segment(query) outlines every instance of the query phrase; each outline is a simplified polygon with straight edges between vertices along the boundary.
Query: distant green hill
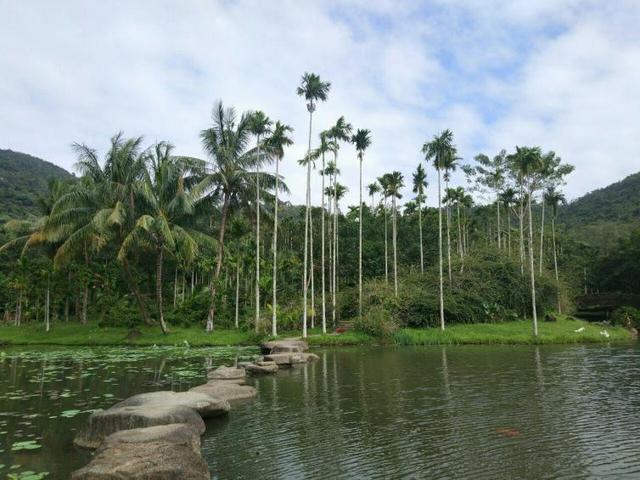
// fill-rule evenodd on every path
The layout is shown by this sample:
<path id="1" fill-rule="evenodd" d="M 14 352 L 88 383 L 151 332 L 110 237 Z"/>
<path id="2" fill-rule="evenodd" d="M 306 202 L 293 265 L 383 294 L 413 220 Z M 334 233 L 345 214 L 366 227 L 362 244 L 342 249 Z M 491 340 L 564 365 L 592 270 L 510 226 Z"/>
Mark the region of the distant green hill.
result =
<path id="1" fill-rule="evenodd" d="M 606 248 L 614 246 L 618 238 L 628 235 L 631 230 L 640 226 L 640 172 L 631 175 L 620 181 L 589 193 L 573 201 L 559 211 L 558 221 L 578 239 L 586 243 Z"/>
<path id="2" fill-rule="evenodd" d="M 22 153 L 0 149 L 0 222 L 10 218 L 23 218 L 28 215 L 38 213 L 37 200 L 39 196 L 44 196 L 48 189 L 48 181 L 52 179 L 69 180 L 75 178 L 69 172 L 47 161 Z"/>

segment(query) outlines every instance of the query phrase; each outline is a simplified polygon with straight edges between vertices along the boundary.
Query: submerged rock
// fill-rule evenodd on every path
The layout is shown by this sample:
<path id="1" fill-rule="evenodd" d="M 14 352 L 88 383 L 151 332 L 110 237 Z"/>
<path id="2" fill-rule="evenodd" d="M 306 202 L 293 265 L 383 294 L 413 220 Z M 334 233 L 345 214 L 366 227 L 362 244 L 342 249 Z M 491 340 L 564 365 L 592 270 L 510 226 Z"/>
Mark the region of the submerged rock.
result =
<path id="1" fill-rule="evenodd" d="M 135 395 L 116 404 L 112 408 L 135 406 L 155 405 L 170 406 L 184 406 L 193 409 L 200 414 L 203 418 L 207 418 L 227 414 L 230 409 L 230 405 L 226 400 L 217 398 L 197 392 L 184 392 L 158 391 Z"/>
<path id="2" fill-rule="evenodd" d="M 263 354 L 290 353 L 302 353 L 308 350 L 308 344 L 301 340 L 278 340 L 274 341 L 268 341 L 261 344 L 261 349 Z"/>
<path id="3" fill-rule="evenodd" d="M 162 442 L 170 443 L 174 445 L 185 446 L 191 448 L 195 453 L 200 454 L 200 449 L 201 445 L 199 433 L 192 427 L 186 424 L 170 424 L 150 427 L 124 430 L 114 433 L 106 437 L 96 452 L 99 453 L 106 449 L 118 446 L 128 445 L 132 446 L 143 443 Z"/>
<path id="4" fill-rule="evenodd" d="M 233 382 L 216 380 L 214 380 L 207 383 L 190 389 L 190 391 L 206 394 L 216 399 L 223 399 L 227 401 L 241 400 L 255 397 L 257 394 L 257 390 L 253 387 L 245 385 L 239 385 Z"/>
<path id="5" fill-rule="evenodd" d="M 90 415 L 86 427 L 80 431 L 74 440 L 75 445 L 86 448 L 97 448 L 106 437 L 118 431 L 146 427 L 179 423 L 189 425 L 199 434 L 205 433 L 205 426 L 203 420 L 194 409 L 181 405 L 173 405 L 167 406 L 153 404 L 149 405 L 113 407 L 107 410 L 96 412 Z"/>
<path id="6" fill-rule="evenodd" d="M 274 362 L 279 366 L 289 366 L 297 364 L 306 363 L 310 361 L 314 361 L 319 359 L 318 355 L 311 353 L 276 353 L 263 356 L 265 361 L 270 361 Z"/>
<path id="7" fill-rule="evenodd" d="M 96 454 L 88 465 L 72 473 L 71 480 L 209 480 L 210 476 L 206 462 L 202 458 L 191 446 L 170 441 L 150 441 L 134 443 L 122 442 L 107 445 Z"/>
<path id="8" fill-rule="evenodd" d="M 236 381 L 240 380 L 244 381 L 246 374 L 243 368 L 221 366 L 215 370 L 208 373 L 207 377 L 211 380 Z"/>

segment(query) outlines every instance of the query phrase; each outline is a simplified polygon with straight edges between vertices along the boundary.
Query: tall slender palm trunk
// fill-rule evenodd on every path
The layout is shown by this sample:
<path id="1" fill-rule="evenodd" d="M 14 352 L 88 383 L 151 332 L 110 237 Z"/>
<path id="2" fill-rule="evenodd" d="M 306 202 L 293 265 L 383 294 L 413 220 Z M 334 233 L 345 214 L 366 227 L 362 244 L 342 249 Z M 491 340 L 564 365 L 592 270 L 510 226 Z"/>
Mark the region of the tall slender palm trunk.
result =
<path id="1" fill-rule="evenodd" d="M 359 317 L 362 318 L 362 234 L 363 228 L 362 224 L 363 220 L 362 193 L 362 158 L 360 155 L 359 162 L 359 274 L 358 272 L 359 278 L 358 282 L 359 288 Z"/>
<path id="2" fill-rule="evenodd" d="M 332 317 L 333 327 L 336 327 L 336 300 L 338 285 L 338 277 L 337 273 L 338 263 L 338 215 L 337 192 L 337 152 L 334 152 L 334 163 L 336 172 L 334 174 L 333 197 L 333 259 L 332 257 L 333 264 L 332 273 L 333 281 L 332 304 Z"/>
<path id="3" fill-rule="evenodd" d="M 322 332 L 326 334 L 326 310 L 325 287 L 325 215 L 326 217 L 325 208 L 325 161 L 324 152 L 322 153 L 321 192 L 321 269 L 321 292 L 322 314 Z"/>
<path id="4" fill-rule="evenodd" d="M 496 201 L 497 217 L 497 235 L 498 249 L 502 249 L 501 235 L 502 237 L 501 231 L 501 227 L 500 208 L 500 204 L 499 200 Z"/>
<path id="5" fill-rule="evenodd" d="M 276 170 L 274 210 L 274 225 L 272 249 L 273 257 L 272 288 L 272 327 L 271 332 L 272 336 L 277 336 L 277 256 L 278 234 L 278 200 L 279 178 L 279 158 L 276 157 Z"/>
<path id="6" fill-rule="evenodd" d="M 445 330 L 444 308 L 443 291 L 443 248 L 442 241 L 443 243 L 442 234 L 442 212 L 441 189 L 441 172 L 438 168 L 438 214 L 439 230 L 438 228 L 439 236 L 439 283 L 440 317 L 440 322 L 441 330 Z"/>
<path id="7" fill-rule="evenodd" d="M 420 195 L 418 195 L 418 205 L 419 227 L 419 231 L 420 253 L 420 261 L 421 273 L 424 274 L 424 262 L 423 239 L 422 216 L 422 207 L 421 202 Z"/>
<path id="8" fill-rule="evenodd" d="M 44 313 L 45 321 L 45 331 L 48 332 L 50 331 L 50 296 L 51 290 L 50 279 L 50 275 L 51 274 L 47 273 L 47 284 L 45 296 L 45 309 Z"/>
<path id="9" fill-rule="evenodd" d="M 507 206 L 506 210 L 507 218 L 507 222 L 508 230 L 507 234 L 508 252 L 509 257 L 511 257 L 511 213 L 508 206 Z"/>
<path id="10" fill-rule="evenodd" d="M 163 311 L 162 284 L 162 277 L 163 255 L 163 248 L 159 247 L 157 250 L 156 265 L 156 293 L 158 316 L 161 329 L 163 334 L 167 334 L 167 328 L 164 320 Z"/>
<path id="11" fill-rule="evenodd" d="M 393 244 L 394 275 L 394 293 L 397 298 L 398 294 L 398 273 L 397 250 L 397 218 L 396 197 L 394 194 L 392 197 L 392 232 L 393 236 L 392 240 Z"/>
<path id="12" fill-rule="evenodd" d="M 388 229 L 387 206 L 387 197 L 385 193 L 383 204 L 384 214 L 384 249 L 385 257 L 384 261 L 385 269 L 385 281 L 388 285 Z"/>
<path id="13" fill-rule="evenodd" d="M 531 208 L 531 200 L 532 192 L 529 191 L 527 202 L 528 203 L 529 231 L 529 251 L 530 271 L 531 285 L 532 305 L 533 327 L 533 335 L 537 336 L 538 334 L 536 301 L 535 280 L 534 260 L 533 247 L 533 236 Z"/>
<path id="14" fill-rule="evenodd" d="M 255 332 L 259 332 L 260 314 L 260 174 L 259 170 L 260 154 L 260 137 L 258 134 L 257 139 L 257 153 L 258 161 L 256 167 L 256 267 L 255 290 Z"/>
<path id="15" fill-rule="evenodd" d="M 216 266 L 213 277 L 210 282 L 211 300 L 211 305 L 208 314 L 206 325 L 206 332 L 213 332 L 213 321 L 215 317 L 215 302 L 218 286 L 218 280 L 221 272 L 224 255 L 224 241 L 226 229 L 226 224 L 230 206 L 230 197 L 228 193 L 225 193 L 221 213 L 221 217 L 220 228 L 218 238 L 218 249 L 216 262 Z"/>
<path id="16" fill-rule="evenodd" d="M 521 188 L 520 212 L 519 218 L 520 238 L 520 257 L 521 271 L 521 275 L 524 275 L 524 261 L 525 257 L 524 248 L 524 224 L 523 226 L 524 218 L 524 195 Z"/>
<path id="17" fill-rule="evenodd" d="M 558 291 L 558 296 L 557 300 L 558 308 L 558 313 L 562 313 L 561 301 L 559 293 L 560 291 L 559 276 L 558 272 L 557 255 L 556 243 L 555 234 L 555 215 L 552 215 L 551 223 L 552 229 L 552 244 L 553 252 L 554 270 L 556 283 Z"/>
<path id="18" fill-rule="evenodd" d="M 309 215 L 309 228 L 310 242 L 309 246 L 310 250 L 310 261 L 309 265 L 310 269 L 310 286 L 311 292 L 310 299 L 311 313 L 310 311 L 311 323 L 311 329 L 315 328 L 315 281 L 314 283 L 315 275 L 314 255 L 313 230 L 313 210 L 314 209 L 310 208 Z M 311 187 L 308 195 L 311 197 Z"/>
<path id="19" fill-rule="evenodd" d="M 310 156 L 311 148 L 312 120 L 313 113 L 310 107 L 308 109 L 310 114 L 309 119 L 309 130 L 308 141 L 307 164 L 306 193 L 305 231 L 304 248 L 304 262 L 303 285 L 303 338 L 307 338 L 307 323 L 308 307 L 307 303 L 308 299 L 308 288 L 307 284 L 308 272 L 309 254 L 308 256 L 309 244 L 310 196 L 311 166 Z"/>
<path id="20" fill-rule="evenodd" d="M 236 277 L 235 300 L 235 320 L 234 324 L 236 329 L 240 328 L 239 327 L 239 304 L 240 282 L 240 261 L 238 257 L 236 268 Z"/>
<path id="21" fill-rule="evenodd" d="M 544 194 L 542 199 L 541 214 L 541 219 L 540 242 L 540 246 L 539 269 L 539 273 L 542 274 L 543 262 L 543 255 L 544 237 L 545 215 L 545 207 Z"/>
<path id="22" fill-rule="evenodd" d="M 449 284 L 452 285 L 452 273 L 451 250 L 450 223 L 450 201 L 447 201 L 446 208 L 446 216 L 447 238 L 447 260 L 448 268 Z M 447 192 L 449 192 L 449 183 L 447 179 L 449 177 L 445 177 L 445 186 Z"/>

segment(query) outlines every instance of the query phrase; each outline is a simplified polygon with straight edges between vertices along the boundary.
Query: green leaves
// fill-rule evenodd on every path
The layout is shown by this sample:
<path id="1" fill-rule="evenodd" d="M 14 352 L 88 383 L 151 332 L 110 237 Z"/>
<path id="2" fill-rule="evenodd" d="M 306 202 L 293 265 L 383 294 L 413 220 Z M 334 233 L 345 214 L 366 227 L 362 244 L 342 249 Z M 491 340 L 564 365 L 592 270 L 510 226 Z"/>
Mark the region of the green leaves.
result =
<path id="1" fill-rule="evenodd" d="M 31 440 L 26 441 L 16 442 L 12 443 L 11 451 L 14 452 L 28 450 L 35 450 L 41 448 L 41 445 L 36 442 L 37 441 Z"/>

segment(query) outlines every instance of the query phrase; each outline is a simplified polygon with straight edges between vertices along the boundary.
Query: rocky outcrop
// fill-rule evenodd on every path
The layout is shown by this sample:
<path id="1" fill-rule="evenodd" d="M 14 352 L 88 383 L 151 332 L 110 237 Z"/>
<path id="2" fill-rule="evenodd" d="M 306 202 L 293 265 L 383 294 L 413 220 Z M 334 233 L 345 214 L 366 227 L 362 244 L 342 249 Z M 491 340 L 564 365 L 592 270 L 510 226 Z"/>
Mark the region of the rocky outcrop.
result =
<path id="1" fill-rule="evenodd" d="M 173 406 L 184 406 L 193 409 L 204 418 L 208 418 L 223 415 L 228 413 L 230 409 L 228 401 L 198 392 L 184 392 L 158 391 L 135 395 L 111 407 L 116 408 L 134 406 L 156 405 Z"/>
<path id="2" fill-rule="evenodd" d="M 185 425 L 170 425 L 128 430 L 116 433 L 106 438 L 101 447 L 88 465 L 74 472 L 71 476 L 72 480 L 205 480 L 211 479 L 206 462 L 200 456 L 199 433 Z M 194 441 L 198 448 L 194 448 Z"/>
<path id="3" fill-rule="evenodd" d="M 185 424 L 191 427 L 200 434 L 204 433 L 205 427 L 203 420 L 194 409 L 180 405 L 165 406 L 161 405 L 142 405 L 136 406 L 113 407 L 109 409 L 93 413 L 89 418 L 86 427 L 73 439 L 76 445 L 86 448 L 97 448 L 107 436 L 119 431 L 161 425 L 178 424 Z"/>

